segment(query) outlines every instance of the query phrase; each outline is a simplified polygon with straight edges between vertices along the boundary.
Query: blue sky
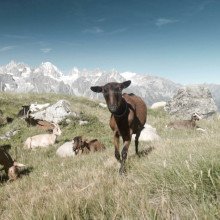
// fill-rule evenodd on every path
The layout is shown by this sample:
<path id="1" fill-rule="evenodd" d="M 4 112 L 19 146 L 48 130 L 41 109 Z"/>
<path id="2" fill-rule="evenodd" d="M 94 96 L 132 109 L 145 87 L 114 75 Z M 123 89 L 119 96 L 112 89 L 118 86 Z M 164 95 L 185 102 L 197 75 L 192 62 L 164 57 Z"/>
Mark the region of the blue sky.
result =
<path id="1" fill-rule="evenodd" d="M 93 69 L 98 67 L 105 70 L 114 69 L 121 71 L 131 71 L 144 74 L 146 73 L 167 78 L 180 83 L 220 83 L 220 0 L 128 0 L 124 1 L 118 0 L 36 0 L 0 0 L 0 66 L 12 60 L 24 62 L 34 67 L 45 61 L 50 61 L 59 67 L 62 71 L 67 72 L 73 67 Z"/>

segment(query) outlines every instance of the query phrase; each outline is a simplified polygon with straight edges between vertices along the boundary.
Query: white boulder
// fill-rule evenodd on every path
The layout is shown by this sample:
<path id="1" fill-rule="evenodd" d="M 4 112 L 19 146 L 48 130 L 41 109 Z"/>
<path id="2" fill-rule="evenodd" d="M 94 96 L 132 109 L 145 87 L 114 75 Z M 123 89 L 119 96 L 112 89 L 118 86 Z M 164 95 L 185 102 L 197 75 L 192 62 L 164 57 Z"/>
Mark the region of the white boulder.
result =
<path id="1" fill-rule="evenodd" d="M 73 157 L 75 156 L 75 152 L 73 150 L 73 141 L 69 141 L 71 142 L 66 142 L 57 149 L 56 154 L 61 157 Z"/>
<path id="2" fill-rule="evenodd" d="M 159 135 L 157 133 L 156 128 L 155 128 L 150 125 L 146 123 L 144 126 L 144 129 L 143 129 L 139 138 L 139 141 L 146 141 L 144 142 L 151 141 L 157 141 L 161 139 Z M 132 135 L 132 139 L 135 140 L 135 135 Z"/>

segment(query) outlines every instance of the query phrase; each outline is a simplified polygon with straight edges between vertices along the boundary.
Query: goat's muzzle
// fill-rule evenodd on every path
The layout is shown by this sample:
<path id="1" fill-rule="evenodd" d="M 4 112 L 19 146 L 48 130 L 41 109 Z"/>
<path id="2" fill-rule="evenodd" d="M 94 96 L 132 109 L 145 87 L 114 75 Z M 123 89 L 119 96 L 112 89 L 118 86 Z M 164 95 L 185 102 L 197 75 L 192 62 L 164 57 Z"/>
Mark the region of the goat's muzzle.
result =
<path id="1" fill-rule="evenodd" d="M 110 112 L 114 113 L 118 110 L 118 106 L 116 105 L 109 105 L 108 107 Z"/>

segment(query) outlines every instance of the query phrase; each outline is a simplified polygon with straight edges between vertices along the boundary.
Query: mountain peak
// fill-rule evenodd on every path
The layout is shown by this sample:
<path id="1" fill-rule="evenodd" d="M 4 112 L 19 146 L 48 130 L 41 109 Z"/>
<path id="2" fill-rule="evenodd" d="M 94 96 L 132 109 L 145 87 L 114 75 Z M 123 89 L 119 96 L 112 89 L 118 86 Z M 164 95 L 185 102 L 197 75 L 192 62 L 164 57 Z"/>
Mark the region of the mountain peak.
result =
<path id="1" fill-rule="evenodd" d="M 60 78 L 63 74 L 57 67 L 50 62 L 42 62 L 40 66 L 37 68 L 36 68 L 34 72 L 41 73 L 43 73 L 45 76 L 49 76 L 55 78 Z"/>

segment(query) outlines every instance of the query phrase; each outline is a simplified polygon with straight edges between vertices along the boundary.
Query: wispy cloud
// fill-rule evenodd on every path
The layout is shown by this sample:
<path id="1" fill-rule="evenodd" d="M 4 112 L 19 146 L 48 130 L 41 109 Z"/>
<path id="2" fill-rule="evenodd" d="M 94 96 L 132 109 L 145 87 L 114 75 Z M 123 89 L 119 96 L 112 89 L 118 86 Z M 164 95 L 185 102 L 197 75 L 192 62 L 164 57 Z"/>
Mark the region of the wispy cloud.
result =
<path id="1" fill-rule="evenodd" d="M 1 35 L 7 38 L 9 38 L 21 40 L 29 39 L 33 39 L 33 37 L 24 35 L 9 34 L 5 34 Z"/>
<path id="2" fill-rule="evenodd" d="M 102 17 L 104 18 L 100 18 L 95 21 L 100 23 L 106 21 L 106 18 Z"/>
<path id="3" fill-rule="evenodd" d="M 214 2 L 214 0 L 207 0 L 205 1 L 204 1 L 200 4 L 198 5 L 197 10 L 199 12 L 205 10 L 206 7 L 210 4 Z"/>
<path id="4" fill-rule="evenodd" d="M 104 31 L 104 30 L 98 27 L 93 27 L 91 28 L 90 28 L 83 30 L 83 33 L 97 34 L 103 33 Z"/>
<path id="5" fill-rule="evenodd" d="M 128 28 L 125 27 L 123 28 L 116 29 L 108 33 L 109 34 L 115 34 L 122 33 L 126 31 L 127 31 Z"/>
<path id="6" fill-rule="evenodd" d="M 0 48 L 0 52 L 5 52 L 13 49 L 17 46 L 11 45 L 9 46 L 7 46 Z"/>
<path id="7" fill-rule="evenodd" d="M 199 4 L 193 3 L 189 6 L 188 10 L 185 14 L 188 16 L 193 16 L 206 10 L 209 5 L 214 3 L 217 1 L 213 0 L 203 0 L 205 1 L 201 1 Z"/>
<path id="8" fill-rule="evenodd" d="M 159 27 L 171 24 L 179 22 L 179 20 L 167 18 L 158 18 L 155 23 L 155 25 Z"/>
<path id="9" fill-rule="evenodd" d="M 41 48 L 40 50 L 44 53 L 48 53 L 51 52 L 52 48 Z"/>

